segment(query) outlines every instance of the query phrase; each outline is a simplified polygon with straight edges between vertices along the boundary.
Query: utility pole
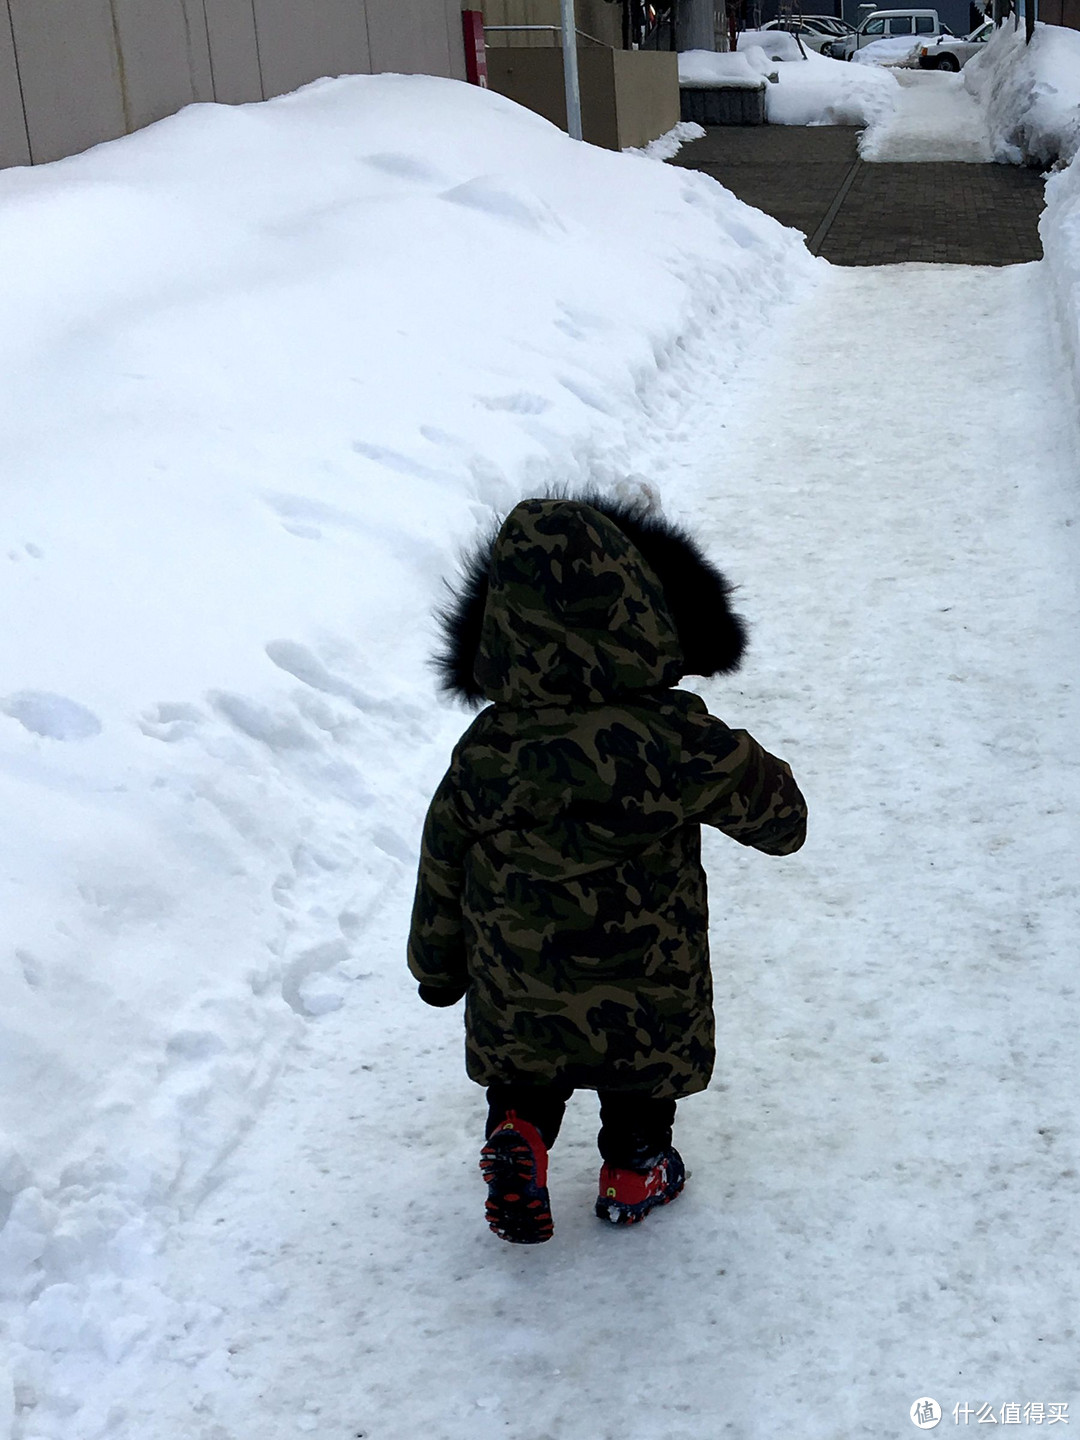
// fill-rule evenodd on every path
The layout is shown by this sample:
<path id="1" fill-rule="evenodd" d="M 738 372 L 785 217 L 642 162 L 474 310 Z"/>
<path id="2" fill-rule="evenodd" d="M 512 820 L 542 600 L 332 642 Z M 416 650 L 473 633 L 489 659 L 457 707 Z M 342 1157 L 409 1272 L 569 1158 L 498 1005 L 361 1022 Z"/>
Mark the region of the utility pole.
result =
<path id="1" fill-rule="evenodd" d="M 563 61 L 568 133 L 572 139 L 582 140 L 580 89 L 577 58 L 577 36 L 574 0 L 560 0 Z"/>
<path id="2" fill-rule="evenodd" d="M 679 13 L 678 34 L 678 47 L 679 51 L 696 50 L 715 50 L 716 46 L 714 0 L 683 0 Z"/>

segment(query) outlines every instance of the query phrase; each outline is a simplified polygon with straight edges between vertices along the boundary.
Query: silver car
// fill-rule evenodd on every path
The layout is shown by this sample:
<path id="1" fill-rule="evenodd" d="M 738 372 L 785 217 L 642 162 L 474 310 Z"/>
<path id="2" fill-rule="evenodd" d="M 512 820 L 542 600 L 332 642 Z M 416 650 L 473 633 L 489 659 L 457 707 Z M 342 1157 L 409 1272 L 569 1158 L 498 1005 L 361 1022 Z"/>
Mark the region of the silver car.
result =
<path id="1" fill-rule="evenodd" d="M 797 35 L 805 47 L 820 52 L 825 45 L 835 40 L 845 32 L 828 28 L 817 20 L 817 17 L 803 16 L 789 21 L 771 21 L 762 26 L 763 30 L 780 30 Z"/>
<path id="2" fill-rule="evenodd" d="M 940 36 L 933 44 L 919 46 L 916 63 L 922 69 L 958 72 L 985 44 L 994 31 L 993 20 L 987 20 L 963 37 Z"/>
<path id="3" fill-rule="evenodd" d="M 878 10 L 866 15 L 854 33 L 827 43 L 822 50 L 823 55 L 840 60 L 851 60 L 856 51 L 878 40 L 911 36 L 913 46 L 924 36 L 926 44 L 942 34 L 951 35 L 949 27 L 941 22 L 935 8 Z"/>

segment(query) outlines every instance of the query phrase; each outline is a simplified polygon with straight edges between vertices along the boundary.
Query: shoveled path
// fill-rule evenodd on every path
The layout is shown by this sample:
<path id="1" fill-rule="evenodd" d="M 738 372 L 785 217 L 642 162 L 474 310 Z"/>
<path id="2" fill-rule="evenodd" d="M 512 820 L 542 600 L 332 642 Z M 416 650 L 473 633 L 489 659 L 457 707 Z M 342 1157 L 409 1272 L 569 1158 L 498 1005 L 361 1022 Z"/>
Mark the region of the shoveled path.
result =
<path id="1" fill-rule="evenodd" d="M 931 266 L 832 269 L 746 373 L 692 403 L 679 385 L 619 457 L 696 515 L 703 544 L 728 562 L 756 628 L 746 674 L 703 687 L 715 711 L 759 734 L 793 762 L 813 809 L 808 846 L 781 866 L 708 833 L 720 1065 L 711 1091 L 680 1106 L 679 1142 L 694 1174 L 680 1202 L 627 1234 L 596 1221 L 595 1099 L 578 1095 L 552 1158 L 553 1243 L 508 1247 L 487 1233 L 476 1157 L 483 1096 L 462 1074 L 459 1009 L 415 1017 L 391 1005 L 409 913 L 408 876 L 364 930 L 371 974 L 347 1005 L 308 1029 L 218 1191 L 174 1233 L 159 1286 L 177 1312 L 149 1385 L 135 1359 L 94 1380 L 113 1440 L 596 1440 L 889 1440 L 914 1433 L 908 1410 L 918 1396 L 936 1397 L 952 1434 L 954 1407 L 1035 1403 L 1066 1403 L 1080 1395 L 1076 1342 L 1076 857 L 1080 826 L 1077 566 L 1074 421 L 1051 334 L 1042 266 L 999 269 Z M 18 1440 L 67 1440 L 60 1426 Z"/>
<path id="2" fill-rule="evenodd" d="M 797 127 L 793 126 L 710 127 L 704 139 L 684 145 L 674 163 L 712 175 L 743 200 L 806 233 L 811 249 L 837 265 L 871 265 L 917 261 L 993 265 L 1015 264 L 1042 258 L 1037 222 L 1043 205 L 1042 177 L 1035 171 L 1004 165 L 936 159 L 900 163 L 895 157 L 911 152 L 902 145 L 882 146 L 879 164 L 860 159 L 856 127 Z M 935 92 L 944 77 L 956 84 L 959 77 L 909 76 L 906 90 Z"/>

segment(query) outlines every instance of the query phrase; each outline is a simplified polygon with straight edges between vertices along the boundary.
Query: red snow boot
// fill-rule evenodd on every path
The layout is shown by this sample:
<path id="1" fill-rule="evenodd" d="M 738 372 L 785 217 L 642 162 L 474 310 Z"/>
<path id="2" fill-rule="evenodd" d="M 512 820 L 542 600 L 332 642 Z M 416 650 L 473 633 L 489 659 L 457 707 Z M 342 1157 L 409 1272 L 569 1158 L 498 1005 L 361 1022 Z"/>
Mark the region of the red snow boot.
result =
<path id="1" fill-rule="evenodd" d="M 685 1167 L 677 1150 L 670 1148 L 661 1153 L 650 1169 L 644 1172 L 614 1167 L 606 1163 L 602 1166 L 599 1184 L 599 1194 L 596 1204 L 596 1216 L 617 1225 L 628 1225 L 640 1222 L 653 1208 L 669 1203 L 679 1195 L 685 1183 Z"/>
<path id="2" fill-rule="evenodd" d="M 554 1232 L 547 1187 L 547 1149 L 537 1129 L 527 1121 L 520 1119 L 510 1110 L 505 1119 L 488 1138 L 481 1152 L 480 1168 L 488 1187 L 486 1214 L 489 1226 L 496 1235 L 512 1243 L 533 1244 L 549 1240 Z"/>

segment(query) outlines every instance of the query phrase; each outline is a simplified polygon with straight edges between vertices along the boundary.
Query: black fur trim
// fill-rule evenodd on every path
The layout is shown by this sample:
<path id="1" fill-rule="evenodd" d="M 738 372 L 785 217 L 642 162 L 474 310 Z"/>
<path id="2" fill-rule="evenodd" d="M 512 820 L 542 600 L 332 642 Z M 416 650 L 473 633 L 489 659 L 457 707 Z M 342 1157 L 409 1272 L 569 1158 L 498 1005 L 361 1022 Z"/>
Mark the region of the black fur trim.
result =
<path id="1" fill-rule="evenodd" d="M 746 624 L 728 603 L 733 587 L 688 532 L 668 519 L 646 501 L 627 501 L 591 492 L 572 494 L 560 490 L 543 498 L 572 499 L 600 511 L 630 538 L 659 579 L 677 631 L 684 658 L 683 673 L 709 677 L 734 671 L 741 662 L 747 643 Z M 451 600 L 437 613 L 445 643 L 434 659 L 444 691 L 474 704 L 485 699 L 473 676 L 487 596 L 489 563 L 501 522 L 466 553 L 457 587 L 451 586 Z"/>
<path id="2" fill-rule="evenodd" d="M 485 698 L 473 674 L 479 647 L 488 590 L 488 575 L 493 548 L 501 527 L 500 521 L 462 557 L 461 574 L 456 587 L 447 581 L 450 598 L 436 613 L 443 636 L 443 644 L 433 658 L 440 680 L 440 687 L 448 694 L 471 703 L 479 703 Z"/>

